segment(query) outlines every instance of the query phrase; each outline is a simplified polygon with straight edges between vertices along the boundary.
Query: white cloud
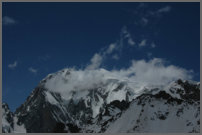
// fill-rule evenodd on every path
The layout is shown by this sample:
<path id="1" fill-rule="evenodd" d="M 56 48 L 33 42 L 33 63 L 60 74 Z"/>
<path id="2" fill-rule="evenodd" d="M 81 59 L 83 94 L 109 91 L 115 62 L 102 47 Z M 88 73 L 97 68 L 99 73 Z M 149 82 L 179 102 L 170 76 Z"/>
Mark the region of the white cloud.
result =
<path id="1" fill-rule="evenodd" d="M 163 84 L 168 83 L 171 81 L 173 81 L 180 78 L 185 79 L 189 79 L 192 77 L 189 71 L 186 70 L 182 68 L 177 67 L 173 65 L 165 66 L 165 61 L 164 61 L 161 59 L 155 58 L 147 62 L 144 60 L 136 61 L 132 61 L 132 65 L 129 70 L 130 70 L 135 73 L 135 76 L 133 76 L 134 80 L 139 81 L 141 81 L 152 84 Z"/>
<path id="2" fill-rule="evenodd" d="M 128 31 L 126 26 L 125 25 L 122 29 L 122 33 L 121 34 L 123 37 L 120 38 L 127 39 L 128 43 L 130 46 L 134 46 L 135 44 L 135 42 L 131 36 L 130 32 Z"/>
<path id="3" fill-rule="evenodd" d="M 118 53 L 121 53 L 123 49 L 124 45 L 123 47 L 123 41 L 127 41 L 128 45 L 133 46 L 135 46 L 136 43 L 131 36 L 132 35 L 128 32 L 127 27 L 128 26 L 124 26 L 121 30 L 120 35 L 121 35 L 119 40 L 114 43 L 108 44 L 110 45 L 105 48 L 102 48 L 99 52 L 94 54 L 90 61 L 90 65 L 89 63 L 86 67 L 86 69 L 95 69 L 99 68 L 108 57 L 110 57 L 115 60 L 119 60 L 120 57 L 119 57 Z M 144 41 L 143 39 L 139 45 L 139 47 L 145 46 L 146 44 L 146 39 L 144 39 Z M 117 54 L 112 54 L 115 53 Z"/>
<path id="4" fill-rule="evenodd" d="M 134 46 L 135 44 L 134 40 L 132 38 L 128 38 L 128 43 L 130 46 Z"/>
<path id="5" fill-rule="evenodd" d="M 169 6 L 165 6 L 165 7 L 158 9 L 157 13 L 161 13 L 165 12 L 165 13 L 170 11 L 171 9 L 171 7 Z"/>
<path id="6" fill-rule="evenodd" d="M 128 44 L 132 46 L 136 45 L 135 44 L 135 43 L 131 37 L 129 31 L 128 33 L 127 28 L 128 27 L 124 26 L 121 31 L 121 35 L 120 40 L 114 43 L 108 44 L 110 45 L 105 48 L 102 48 L 99 52 L 94 54 L 90 61 L 90 64 L 86 66 L 86 69 L 96 69 L 100 67 L 106 58 L 110 56 L 111 57 L 113 58 L 112 59 L 118 60 L 119 58 L 118 54 L 116 54 L 112 56 L 111 55 L 116 51 L 121 52 L 123 48 L 123 39 L 126 38 L 127 38 Z"/>
<path id="7" fill-rule="evenodd" d="M 90 89 L 94 87 L 99 86 L 99 84 L 100 84 L 105 81 L 105 77 L 106 73 L 105 70 L 99 69 L 93 69 L 91 70 L 87 69 L 83 70 L 67 69 L 64 73 L 60 73 L 60 75 L 53 77 L 45 84 L 45 87 L 49 89 L 50 90 L 58 92 L 62 92 L 67 93 L 63 95 L 65 96 L 66 95 L 67 97 L 64 98 L 68 99 L 68 96 L 71 96 L 68 92 L 72 90 L 81 90 Z M 68 71 L 72 72 L 70 74 L 66 76 L 65 73 L 68 72 Z M 81 95 L 83 94 L 81 93 L 80 93 Z"/>
<path id="8" fill-rule="evenodd" d="M 170 65 L 166 66 L 164 60 L 159 58 L 155 58 L 149 61 L 141 60 L 134 60 L 132 61 L 132 65 L 127 69 L 118 71 L 114 71 L 115 73 L 116 74 L 126 78 L 127 79 L 140 82 L 143 82 L 147 84 L 162 85 L 181 78 L 182 79 L 191 79 L 192 77 L 191 71 L 172 65 Z M 132 73 L 132 77 L 131 75 Z"/>
<path id="9" fill-rule="evenodd" d="M 9 25 L 16 24 L 17 21 L 10 17 L 6 16 L 5 15 L 2 19 L 2 24 L 5 25 Z"/>
<path id="10" fill-rule="evenodd" d="M 112 57 L 113 59 L 118 60 L 119 60 L 119 56 L 116 54 L 115 53 Z"/>
<path id="11" fill-rule="evenodd" d="M 95 55 L 91 58 L 91 64 L 86 67 L 86 69 L 90 69 L 88 70 L 92 69 L 96 69 L 99 68 L 102 63 L 103 59 L 103 57 L 99 54 L 95 53 L 97 54 L 93 54 Z"/>
<path id="12" fill-rule="evenodd" d="M 143 40 L 139 43 L 139 47 L 147 46 L 146 45 L 147 40 L 145 39 Z"/>
<path id="13" fill-rule="evenodd" d="M 112 43 L 113 44 L 110 44 L 106 52 L 107 54 L 111 54 L 116 48 L 116 44 Z"/>
<path id="14" fill-rule="evenodd" d="M 99 68 L 102 64 L 109 54 L 110 56 L 111 52 L 112 54 L 114 50 L 116 50 L 120 49 L 120 45 L 119 45 L 116 43 L 111 43 L 107 48 L 101 49 L 102 50 L 98 53 L 95 53 L 91 59 L 90 62 L 90 64 L 86 66 L 86 69 L 90 70 Z"/>
<path id="15" fill-rule="evenodd" d="M 38 56 L 39 61 L 48 61 L 46 60 L 50 59 L 50 55 L 46 54 L 48 55 L 40 56 Z"/>
<path id="16" fill-rule="evenodd" d="M 152 48 L 155 48 L 156 46 L 155 42 L 154 44 L 153 42 L 151 45 Z"/>
<path id="17" fill-rule="evenodd" d="M 27 69 L 29 70 L 29 71 L 36 74 L 37 73 L 37 69 L 35 69 L 31 67 Z"/>
<path id="18" fill-rule="evenodd" d="M 120 37 L 124 39 L 125 38 L 130 38 L 131 36 L 131 35 L 128 31 L 127 26 L 123 26 L 122 30 L 121 31 L 121 36 L 123 37 Z"/>
<path id="19" fill-rule="evenodd" d="M 171 8 L 170 6 L 166 6 L 164 7 L 163 7 L 155 11 L 149 11 L 148 13 L 153 16 L 157 16 L 163 14 L 161 13 L 166 13 L 170 12 Z"/>
<path id="20" fill-rule="evenodd" d="M 128 33 L 124 35 L 124 38 L 130 38 L 131 37 L 130 33 Z"/>
<path id="21" fill-rule="evenodd" d="M 147 25 L 149 21 L 147 18 L 143 17 L 142 16 L 141 23 L 142 21 L 143 25 Z"/>
<path id="22" fill-rule="evenodd" d="M 153 59 L 149 61 L 141 60 L 133 60 L 130 67 L 126 68 L 127 69 L 113 70 L 109 71 L 102 68 L 92 69 L 77 70 L 70 68 L 72 69 L 65 69 L 64 72 L 59 72 L 60 75 L 54 76 L 45 84 L 45 87 L 53 91 L 62 92 L 67 92 L 67 93 L 72 90 L 81 90 L 90 89 L 101 86 L 105 86 L 103 85 L 109 81 L 106 80 L 111 79 L 117 79 L 121 81 L 125 81 L 127 80 L 133 84 L 135 89 L 137 83 L 134 82 L 139 82 L 145 85 L 164 85 L 178 79 L 191 79 L 192 75 L 191 71 L 172 65 L 165 65 L 165 61 L 161 59 L 157 58 Z M 63 94 L 69 96 L 70 95 L 71 97 L 71 94 Z M 70 75 L 66 73 L 70 71 Z"/>
<path id="23" fill-rule="evenodd" d="M 127 26 L 123 26 L 122 31 L 123 34 L 128 34 Z"/>
<path id="24" fill-rule="evenodd" d="M 17 66 L 18 62 L 16 60 L 13 64 L 9 64 L 8 67 L 11 69 L 15 69 Z"/>

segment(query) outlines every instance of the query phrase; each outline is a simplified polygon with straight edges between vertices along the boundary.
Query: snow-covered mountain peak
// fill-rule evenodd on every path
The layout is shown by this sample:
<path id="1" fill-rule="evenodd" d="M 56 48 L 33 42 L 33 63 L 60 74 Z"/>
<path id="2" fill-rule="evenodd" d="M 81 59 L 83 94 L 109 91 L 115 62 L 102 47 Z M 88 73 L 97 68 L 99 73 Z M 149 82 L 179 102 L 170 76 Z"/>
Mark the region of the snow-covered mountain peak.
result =
<path id="1" fill-rule="evenodd" d="M 188 108 L 192 107 L 198 115 L 198 109 L 200 98 L 200 83 L 191 81 L 181 80 L 174 81 L 167 84 L 155 84 L 144 82 L 140 82 L 132 78 L 124 76 L 115 72 L 110 72 L 104 69 L 88 70 L 77 70 L 67 68 L 52 74 L 50 74 L 42 80 L 39 84 L 32 92 L 25 102 L 16 111 L 12 117 L 14 123 L 18 123 L 16 127 L 21 127 L 20 129 L 25 126 L 27 132 L 55 132 L 55 128 L 61 127 L 62 124 L 65 128 L 63 131 L 68 132 L 99 132 L 112 131 L 117 132 L 116 127 L 121 125 L 120 132 L 152 131 L 151 129 L 143 130 L 144 127 L 140 126 L 142 128 L 133 128 L 134 124 L 133 120 L 139 117 L 138 115 L 143 115 L 142 111 L 144 111 L 144 117 L 150 116 L 146 113 L 151 111 L 155 115 L 159 115 L 157 121 L 162 120 L 159 112 L 162 109 L 173 109 L 178 108 L 179 110 L 183 107 Z M 129 121 L 131 126 L 125 127 L 124 123 L 119 125 L 116 121 L 128 121 L 127 114 L 131 114 L 132 121 Z M 190 127 L 188 131 L 196 127 L 198 133 L 198 116 L 194 118 L 195 125 Z M 158 106 L 160 110 L 150 109 L 154 105 Z M 144 125 L 143 121 L 147 121 L 151 124 L 154 123 L 149 120 L 141 120 Z M 4 126 L 4 129 L 9 129 L 9 123 L 8 126 Z M 166 111 L 164 116 L 162 116 L 163 118 L 168 116 Z M 4 103 L 3 106 L 6 111 L 6 106 Z M 138 114 L 134 118 L 132 114 Z M 150 119 L 154 119 L 152 114 Z M 185 119 L 185 115 L 183 115 L 182 119 Z M 175 119 L 171 119 L 172 122 Z M 11 129 L 15 129 L 12 126 Z M 157 129 L 153 130 L 157 132 Z M 5 115 L 2 117 L 6 118 Z M 134 121 L 139 121 L 138 119 Z M 164 126 L 165 131 L 167 131 Z"/>
<path id="2" fill-rule="evenodd" d="M 10 110 L 7 104 L 6 103 L 2 103 L 2 132 L 7 133 L 13 132 L 16 133 L 25 133 L 26 131 L 26 129 L 25 129 L 23 124 L 20 125 L 17 123 L 18 119 Z"/>
<path id="3" fill-rule="evenodd" d="M 187 92 L 184 87 L 192 87 L 191 85 L 196 86 L 200 85 L 196 82 L 187 82 L 186 80 L 177 80 L 165 85 L 158 85 L 141 82 L 136 81 L 129 78 L 124 78 L 117 76 L 111 72 L 104 69 L 88 70 L 78 70 L 67 68 L 52 74 L 50 74 L 40 82 L 39 86 L 41 86 L 47 90 L 45 93 L 46 100 L 53 104 L 57 104 L 57 100 L 53 97 L 51 93 L 58 93 L 63 100 L 67 102 L 73 101 L 76 104 L 81 101 L 84 101 L 86 107 L 93 106 L 99 110 L 104 104 L 108 104 L 116 99 L 120 101 L 125 100 L 131 101 L 140 95 L 144 93 L 151 93 L 155 94 L 160 91 L 164 91 L 173 97 L 179 99 L 184 98 Z M 94 111 L 97 110 L 93 108 L 93 113 L 95 117 Z M 91 105 L 87 104 L 91 101 Z M 190 86 L 185 85 L 188 83 Z"/>

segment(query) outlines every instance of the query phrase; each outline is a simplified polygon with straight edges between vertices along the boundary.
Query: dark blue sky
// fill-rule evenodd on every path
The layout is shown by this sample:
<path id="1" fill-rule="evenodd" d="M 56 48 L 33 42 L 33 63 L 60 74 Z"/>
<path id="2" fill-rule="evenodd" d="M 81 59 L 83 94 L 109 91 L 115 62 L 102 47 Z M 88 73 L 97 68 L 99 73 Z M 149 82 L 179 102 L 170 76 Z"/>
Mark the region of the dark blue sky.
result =
<path id="1" fill-rule="evenodd" d="M 101 49 L 106 47 L 110 44 L 120 40 L 120 34 L 123 27 L 127 27 L 127 31 L 135 44 L 131 47 L 127 42 L 123 41 L 123 48 L 119 54 L 119 60 L 109 59 L 106 60 L 101 66 L 107 69 L 128 67 L 130 64 L 130 60 L 134 59 L 138 60 L 143 59 L 148 60 L 155 57 L 167 60 L 170 64 L 194 71 L 194 80 L 200 81 L 200 65 L 200 3 L 164 3 L 140 3 L 136 2 L 132 3 L 29 3 L 5 3 L 4 1 L 2 14 L 3 18 L 3 29 L 2 33 L 3 37 L 2 45 L 3 51 L 3 60 L 2 64 L 3 68 L 3 101 L 8 103 L 13 112 L 17 107 L 24 102 L 27 97 L 37 85 L 47 74 L 55 72 L 66 67 L 72 67 L 83 68 L 88 64 L 93 55 Z M 143 43 L 144 39 L 147 42 Z M 142 46 L 140 45 L 142 41 Z"/>

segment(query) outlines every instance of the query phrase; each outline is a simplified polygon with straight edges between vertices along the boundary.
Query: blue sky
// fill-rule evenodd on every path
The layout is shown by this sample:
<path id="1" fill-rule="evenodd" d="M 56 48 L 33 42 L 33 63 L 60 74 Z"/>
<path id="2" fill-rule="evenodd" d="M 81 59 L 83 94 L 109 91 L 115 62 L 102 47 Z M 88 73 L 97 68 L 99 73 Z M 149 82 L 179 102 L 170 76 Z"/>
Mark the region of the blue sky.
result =
<path id="1" fill-rule="evenodd" d="M 29 3 L 7 3 L 3 2 L 2 13 L 3 18 L 2 41 L 3 54 L 2 52 L 3 81 L 2 92 L 3 96 L 2 101 L 8 103 L 12 111 L 26 100 L 27 97 L 40 81 L 47 75 L 67 67 L 84 68 L 88 65 L 96 54 L 101 55 L 104 59 L 99 66 L 108 70 L 126 68 L 131 64 L 131 60 L 150 60 L 154 58 L 160 58 L 166 60 L 166 64 L 172 65 L 193 71 L 193 80 L 199 81 L 200 67 L 200 3 L 140 3 L 136 2 L 132 3 Z M 112 47 L 110 52 L 109 46 Z M 118 45 L 115 47 L 112 45 Z"/>

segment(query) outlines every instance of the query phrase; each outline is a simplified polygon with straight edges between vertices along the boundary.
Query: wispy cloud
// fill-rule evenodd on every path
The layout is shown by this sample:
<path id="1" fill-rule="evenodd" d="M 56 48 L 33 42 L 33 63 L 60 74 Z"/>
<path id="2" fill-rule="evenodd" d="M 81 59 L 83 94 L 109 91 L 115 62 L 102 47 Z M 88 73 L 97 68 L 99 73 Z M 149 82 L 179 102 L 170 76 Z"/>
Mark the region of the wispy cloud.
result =
<path id="1" fill-rule="evenodd" d="M 2 19 L 2 24 L 5 25 L 12 25 L 17 23 L 18 22 L 14 19 L 8 16 L 4 16 Z"/>
<path id="2" fill-rule="evenodd" d="M 36 68 L 35 70 L 33 67 L 31 67 L 27 69 L 32 73 L 36 74 L 38 72 Z"/>
<path id="3" fill-rule="evenodd" d="M 99 68 L 107 57 L 108 56 L 112 54 L 115 50 L 119 50 L 120 48 L 120 44 L 115 43 L 111 43 L 108 47 L 107 45 L 107 48 L 102 48 L 99 52 L 94 54 L 90 61 L 90 65 L 89 63 L 86 67 L 86 69 L 90 70 Z"/>
<path id="4" fill-rule="evenodd" d="M 112 54 L 116 51 L 121 52 L 123 48 L 123 40 L 127 39 L 129 45 L 133 46 L 134 44 L 135 46 L 135 43 L 131 37 L 129 31 L 128 33 L 127 28 L 128 27 L 124 26 L 121 31 L 120 35 L 120 39 L 115 42 L 110 44 L 106 47 L 101 49 L 99 52 L 94 54 L 90 61 L 90 65 L 89 63 L 86 67 L 86 69 L 90 70 L 95 69 L 101 68 L 100 67 L 104 61 L 108 58 L 108 56 L 112 57 L 112 59 L 116 60 L 120 59 L 119 58 L 118 54 Z"/>
<path id="5" fill-rule="evenodd" d="M 48 55 L 40 56 L 39 55 L 38 60 L 41 61 L 46 61 L 51 58 L 50 55 L 46 54 Z"/>
<path id="6" fill-rule="evenodd" d="M 115 53 L 112 57 L 113 59 L 118 60 L 119 60 L 119 56 L 116 54 Z"/>
<path id="7" fill-rule="evenodd" d="M 141 20 L 141 22 L 143 25 L 147 25 L 149 21 L 146 17 L 142 17 Z"/>
<path id="8" fill-rule="evenodd" d="M 156 46 L 157 45 L 153 42 L 151 45 L 152 48 L 155 48 Z"/>
<path id="9" fill-rule="evenodd" d="M 132 9 L 134 10 L 130 10 L 128 11 L 132 13 L 133 14 L 134 14 L 136 19 L 135 19 L 134 23 L 139 26 L 146 26 L 151 27 L 152 23 L 153 24 L 155 24 L 151 22 L 154 22 L 154 19 L 161 17 L 162 17 L 163 14 L 168 13 L 170 12 L 172 8 L 168 5 L 160 7 L 157 9 L 156 10 L 149 8 L 148 7 L 149 4 L 145 3 L 139 3 L 139 5 L 134 9 L 136 10 Z M 151 25 L 149 25 L 148 26 L 149 22 Z"/>
<path id="10" fill-rule="evenodd" d="M 96 69 L 100 68 L 100 67 L 108 58 L 112 58 L 114 60 L 118 60 L 120 59 L 120 55 L 126 46 L 132 46 L 132 47 L 136 45 L 136 43 L 132 37 L 130 32 L 128 30 L 127 25 L 123 26 L 120 32 L 120 38 L 115 41 L 117 42 L 112 43 L 107 46 L 103 48 L 99 51 L 95 53 L 91 59 L 89 65 L 88 63 L 85 69 Z M 144 38 L 138 45 L 137 47 L 141 47 L 146 46 L 147 42 L 146 38 L 145 40 Z"/>
<path id="11" fill-rule="evenodd" d="M 144 39 L 139 43 L 139 47 L 147 46 L 146 45 L 147 40 L 145 39 Z"/>
<path id="12" fill-rule="evenodd" d="M 171 10 L 171 6 L 164 6 L 166 7 L 162 7 L 155 11 L 151 11 L 147 12 L 152 16 L 155 17 L 159 17 L 160 16 L 164 13 L 169 13 Z"/>
<path id="13" fill-rule="evenodd" d="M 128 39 L 128 43 L 130 46 L 134 46 L 135 44 L 134 40 L 131 38 Z"/>
<path id="14" fill-rule="evenodd" d="M 171 7 L 170 6 L 166 6 L 164 7 L 163 7 L 157 10 L 157 13 L 165 13 L 170 11 L 171 9 Z"/>
<path id="15" fill-rule="evenodd" d="M 106 52 L 107 54 L 111 54 L 116 48 L 116 44 L 115 43 L 111 43 L 113 44 L 110 44 Z"/>
<path id="16" fill-rule="evenodd" d="M 124 26 L 122 29 L 121 35 L 124 36 L 122 38 L 127 40 L 128 45 L 133 46 L 135 45 L 135 42 L 130 33 L 128 30 L 127 26 Z"/>
<path id="17" fill-rule="evenodd" d="M 125 9 L 126 12 L 130 12 L 132 16 L 135 16 L 133 20 L 134 23 L 136 27 L 142 31 L 137 33 L 135 30 L 132 31 L 133 37 L 132 40 L 130 39 L 132 36 L 131 37 L 131 33 L 128 32 L 128 29 L 126 26 L 124 27 L 123 32 L 125 34 L 125 38 L 127 38 L 128 42 L 129 45 L 133 46 L 142 47 L 146 46 L 152 48 L 156 48 L 156 44 L 155 44 L 151 42 L 156 42 L 153 37 L 154 37 L 158 36 L 159 32 L 155 30 L 157 28 L 157 24 L 163 19 L 164 15 L 168 14 L 172 9 L 172 6 L 168 5 L 166 5 L 160 6 L 154 9 L 155 8 L 150 8 L 150 4 L 148 3 L 141 2 L 135 7 L 137 8 Z M 134 40 L 134 37 L 137 37 L 137 39 L 141 39 L 143 37 L 147 37 L 147 40 L 138 41 Z M 156 32 L 152 33 L 148 32 L 144 32 L 144 31 L 148 31 L 148 29 Z M 134 27 L 130 27 L 133 29 L 135 28 Z M 131 41 L 134 41 L 135 42 L 131 42 Z M 137 36 L 134 36 L 135 35 Z"/>
<path id="18" fill-rule="evenodd" d="M 13 69 L 15 69 L 17 66 L 18 62 L 16 60 L 13 64 L 10 64 L 9 63 L 8 68 Z"/>
<path id="19" fill-rule="evenodd" d="M 92 62 L 85 68 L 88 69 L 90 70 L 99 68 L 102 63 L 103 59 L 103 55 L 102 57 L 101 55 L 97 53 L 95 54 L 94 55 L 91 59 L 90 61 Z"/>

